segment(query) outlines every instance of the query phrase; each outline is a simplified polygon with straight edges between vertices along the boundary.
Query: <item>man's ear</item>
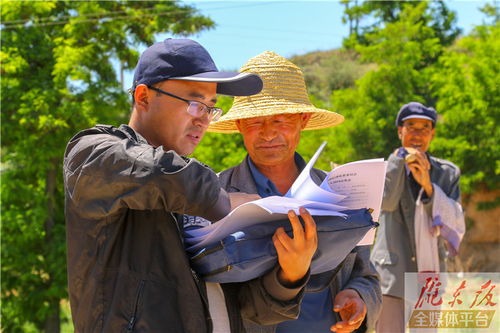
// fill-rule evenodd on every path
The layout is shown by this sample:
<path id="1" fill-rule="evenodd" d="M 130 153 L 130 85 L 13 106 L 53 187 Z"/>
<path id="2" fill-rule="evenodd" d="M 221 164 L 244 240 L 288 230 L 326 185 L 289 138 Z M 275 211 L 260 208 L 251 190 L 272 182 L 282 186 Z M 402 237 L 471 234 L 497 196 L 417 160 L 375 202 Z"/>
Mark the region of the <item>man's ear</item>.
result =
<path id="1" fill-rule="evenodd" d="M 402 126 L 398 126 L 398 136 L 401 141 L 402 139 L 402 131 L 403 127 Z"/>
<path id="2" fill-rule="evenodd" d="M 306 126 L 312 115 L 312 113 L 302 113 L 301 116 L 301 130 L 303 130 Z"/>
<path id="3" fill-rule="evenodd" d="M 135 105 L 137 109 L 147 112 L 148 108 L 149 97 L 148 92 L 149 94 L 149 90 L 147 86 L 143 84 L 139 84 L 135 89 L 134 94 Z"/>

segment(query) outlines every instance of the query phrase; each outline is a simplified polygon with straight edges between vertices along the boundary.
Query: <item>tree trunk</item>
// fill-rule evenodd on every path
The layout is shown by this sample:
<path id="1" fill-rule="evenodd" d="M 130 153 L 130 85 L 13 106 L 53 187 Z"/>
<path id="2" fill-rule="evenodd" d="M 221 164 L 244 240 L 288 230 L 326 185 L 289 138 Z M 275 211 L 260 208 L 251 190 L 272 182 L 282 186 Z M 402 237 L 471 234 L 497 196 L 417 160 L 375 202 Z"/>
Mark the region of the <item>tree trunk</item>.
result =
<path id="1" fill-rule="evenodd" d="M 60 333 L 60 328 L 61 324 L 60 317 L 60 305 L 59 300 L 53 300 L 50 305 L 50 309 L 51 309 L 50 313 L 45 320 L 44 328 L 44 332 L 47 333 Z"/>

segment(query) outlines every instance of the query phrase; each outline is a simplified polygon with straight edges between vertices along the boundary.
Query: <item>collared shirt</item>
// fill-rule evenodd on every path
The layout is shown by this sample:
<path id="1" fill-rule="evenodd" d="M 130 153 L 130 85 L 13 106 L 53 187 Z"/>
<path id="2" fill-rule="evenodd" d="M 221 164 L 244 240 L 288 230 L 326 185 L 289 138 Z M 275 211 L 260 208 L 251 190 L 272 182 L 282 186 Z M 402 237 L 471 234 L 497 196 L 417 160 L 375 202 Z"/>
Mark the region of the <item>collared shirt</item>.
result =
<path id="1" fill-rule="evenodd" d="M 273 182 L 259 171 L 255 165 L 252 161 L 250 157 L 248 159 L 248 165 L 254 180 L 257 187 L 258 194 L 262 197 L 275 196 L 281 196 L 284 194 L 281 194 Z M 300 173 L 306 165 L 306 163 L 302 157 L 297 153 L 295 153 L 294 157 L 296 165 Z"/>
<path id="2" fill-rule="evenodd" d="M 305 293 L 301 305 L 301 310 L 298 319 L 283 322 L 277 325 L 276 333 L 307 332 L 331 332 L 330 327 L 336 322 L 333 310 L 333 301 L 329 288 L 325 288 L 318 292 Z M 250 171 L 256 184 L 258 193 L 261 197 L 276 196 L 282 196 L 272 181 L 260 172 L 249 157 L 248 162 Z M 305 168 L 306 163 L 302 157 L 296 152 L 294 158 L 300 173 Z"/>

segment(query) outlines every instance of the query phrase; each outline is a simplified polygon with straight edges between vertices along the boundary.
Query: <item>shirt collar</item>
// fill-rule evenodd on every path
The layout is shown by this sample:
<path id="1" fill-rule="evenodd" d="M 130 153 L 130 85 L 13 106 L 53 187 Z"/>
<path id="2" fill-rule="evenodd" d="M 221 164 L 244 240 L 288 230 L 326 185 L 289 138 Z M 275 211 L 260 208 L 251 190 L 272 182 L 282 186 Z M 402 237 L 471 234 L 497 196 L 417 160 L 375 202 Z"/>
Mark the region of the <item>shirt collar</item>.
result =
<path id="1" fill-rule="evenodd" d="M 261 197 L 276 196 L 283 196 L 278 190 L 273 182 L 259 171 L 255 165 L 252 161 L 250 157 L 246 160 L 248 160 L 248 165 L 253 178 L 255 182 L 257 187 L 258 193 Z M 302 157 L 297 153 L 295 151 L 294 158 L 295 162 L 300 172 L 303 170 L 306 165 L 306 163 Z"/>

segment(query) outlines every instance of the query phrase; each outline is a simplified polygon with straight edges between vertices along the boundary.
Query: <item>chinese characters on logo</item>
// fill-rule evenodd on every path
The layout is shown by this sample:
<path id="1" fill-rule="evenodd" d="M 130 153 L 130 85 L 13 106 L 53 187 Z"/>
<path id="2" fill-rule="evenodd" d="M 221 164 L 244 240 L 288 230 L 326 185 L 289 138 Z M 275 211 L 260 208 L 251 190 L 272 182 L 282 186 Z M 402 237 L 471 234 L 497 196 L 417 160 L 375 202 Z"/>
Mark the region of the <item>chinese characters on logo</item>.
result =
<path id="1" fill-rule="evenodd" d="M 405 278 L 405 283 L 411 283 L 405 287 L 405 296 L 407 300 L 413 300 L 407 321 L 410 328 L 436 328 L 477 329 L 497 330 L 499 321 L 497 312 L 499 301 L 499 297 L 497 285 L 500 278 L 500 273 L 468 273 L 466 277 L 459 278 L 458 274 L 444 273 L 439 274 L 433 273 L 426 274 L 406 273 Z"/>

